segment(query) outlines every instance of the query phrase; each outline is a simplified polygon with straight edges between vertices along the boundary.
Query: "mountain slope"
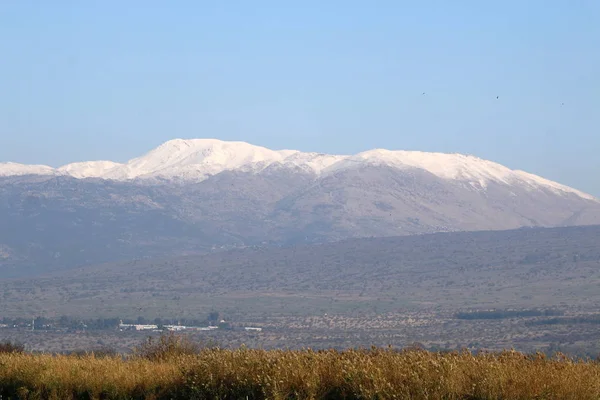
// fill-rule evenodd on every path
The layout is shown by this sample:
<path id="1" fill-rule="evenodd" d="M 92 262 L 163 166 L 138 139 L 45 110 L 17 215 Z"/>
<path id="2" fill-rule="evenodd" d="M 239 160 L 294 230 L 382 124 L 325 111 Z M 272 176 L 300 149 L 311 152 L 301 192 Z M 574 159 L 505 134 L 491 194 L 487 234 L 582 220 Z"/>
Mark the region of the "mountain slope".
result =
<path id="1" fill-rule="evenodd" d="M 462 308 L 497 309 L 518 307 L 531 308 L 561 307 L 566 304 L 597 311 L 600 301 L 600 249 L 597 245 L 600 226 L 544 229 L 522 229 L 513 231 L 444 233 L 406 237 L 356 239 L 320 245 L 306 245 L 278 248 L 249 248 L 199 256 L 171 257 L 97 265 L 30 280 L 0 281 L 0 289 L 4 295 L 0 310 L 5 315 L 27 312 L 34 315 L 74 315 L 150 317 L 180 315 L 204 315 L 214 309 L 242 318 L 249 316 L 342 313 L 372 311 L 443 308 L 456 310 Z M 32 295 L 32 288 L 43 288 Z"/>

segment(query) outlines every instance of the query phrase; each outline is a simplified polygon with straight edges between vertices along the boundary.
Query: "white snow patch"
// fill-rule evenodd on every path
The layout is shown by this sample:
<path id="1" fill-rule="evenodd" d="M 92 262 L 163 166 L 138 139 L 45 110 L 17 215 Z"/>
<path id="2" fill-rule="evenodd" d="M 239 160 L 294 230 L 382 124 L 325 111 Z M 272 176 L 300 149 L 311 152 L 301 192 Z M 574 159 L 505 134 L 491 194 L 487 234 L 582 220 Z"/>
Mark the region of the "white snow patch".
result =
<path id="1" fill-rule="evenodd" d="M 0 176 L 13 176 L 36 175 L 58 175 L 57 171 L 53 168 L 48 166 L 42 165 L 29 165 L 10 162 L 5 163 L 0 163 Z"/>
<path id="2" fill-rule="evenodd" d="M 116 180 L 129 180 L 136 179 L 151 180 L 198 181 L 221 172 L 232 170 L 258 173 L 271 165 L 283 168 L 297 169 L 319 175 L 326 175 L 339 171 L 367 166 L 387 166 L 400 169 L 420 169 L 444 179 L 459 181 L 478 191 L 485 191 L 490 183 L 518 186 L 531 190 L 547 189 L 559 194 L 571 193 L 589 200 L 600 201 L 592 196 L 574 189 L 522 171 L 515 171 L 496 163 L 468 155 L 424 152 L 416 151 L 393 151 L 382 149 L 369 150 L 355 155 L 335 155 L 316 153 L 306 153 L 294 150 L 281 150 L 277 151 L 243 142 L 225 141 L 214 139 L 176 139 L 167 142 L 142 156 L 131 160 L 125 164 L 103 161 L 84 162 L 65 165 L 57 170 L 46 166 L 9 163 L 0 164 L 0 176 L 23 175 L 33 174 L 42 175 L 67 175 L 77 178 L 93 177 Z"/>
<path id="3" fill-rule="evenodd" d="M 283 163 L 283 166 L 300 168 L 307 171 L 319 174 L 326 169 L 339 162 L 345 160 L 347 156 L 323 154 L 324 153 L 311 153 L 295 152 L 295 153 L 286 157 Z"/>
<path id="4" fill-rule="evenodd" d="M 123 166 L 123 164 L 117 163 L 110 161 L 92 161 L 88 162 L 83 162 L 67 164 L 59 168 L 58 171 L 79 179 L 86 178 L 101 178 L 109 174 L 114 170 Z"/>
<path id="5" fill-rule="evenodd" d="M 416 168 L 427 171 L 441 178 L 476 182 L 485 187 L 489 180 L 506 183 L 512 171 L 504 166 L 472 156 L 468 156 L 460 154 L 432 153 L 413 151 L 393 151 L 381 149 L 377 149 L 350 156 L 341 162 L 334 165 L 328 171 L 332 171 L 366 165 L 385 165 L 403 169 Z"/>
<path id="6" fill-rule="evenodd" d="M 556 193 L 562 194 L 567 193 L 575 194 L 582 198 L 590 200 L 598 201 L 598 199 L 593 196 L 583 192 L 536 175 L 519 170 L 515 170 L 513 173 L 514 177 L 521 182 L 524 182 L 530 185 L 535 189 L 542 188 L 550 189 L 552 191 Z"/>

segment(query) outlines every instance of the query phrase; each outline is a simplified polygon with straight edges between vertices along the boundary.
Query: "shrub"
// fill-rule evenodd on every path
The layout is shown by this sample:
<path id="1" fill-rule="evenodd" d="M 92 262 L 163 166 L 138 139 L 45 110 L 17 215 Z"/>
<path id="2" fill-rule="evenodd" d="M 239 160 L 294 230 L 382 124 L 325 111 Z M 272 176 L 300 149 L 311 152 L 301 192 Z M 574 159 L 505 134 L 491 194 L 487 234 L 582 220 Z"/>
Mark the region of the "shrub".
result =
<path id="1" fill-rule="evenodd" d="M 8 341 L 1 342 L 0 345 L 0 353 L 22 353 L 26 350 L 23 344 L 15 342 L 13 342 L 6 340 Z"/>
<path id="2" fill-rule="evenodd" d="M 162 361 L 185 355 L 195 355 L 200 353 L 202 346 L 198 343 L 191 341 L 188 336 L 176 335 L 172 332 L 168 334 L 163 334 L 157 339 L 150 336 L 143 342 L 134 349 L 134 356 L 152 361 Z"/>
<path id="3" fill-rule="evenodd" d="M 98 358 L 115 357 L 120 355 L 114 348 L 104 346 L 99 348 L 88 350 L 75 350 L 67 353 L 67 355 L 70 355 L 78 357 L 89 357 L 87 356 Z"/>

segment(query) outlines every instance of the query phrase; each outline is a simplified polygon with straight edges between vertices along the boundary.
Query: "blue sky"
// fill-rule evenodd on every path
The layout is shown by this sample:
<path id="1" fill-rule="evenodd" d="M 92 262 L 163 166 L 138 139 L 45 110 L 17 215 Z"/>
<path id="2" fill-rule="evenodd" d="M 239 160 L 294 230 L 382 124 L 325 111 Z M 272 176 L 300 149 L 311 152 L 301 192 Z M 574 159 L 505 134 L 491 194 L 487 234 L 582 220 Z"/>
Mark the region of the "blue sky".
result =
<path id="1" fill-rule="evenodd" d="M 469 153 L 547 177 L 600 196 L 600 2 L 595 0 L 460 1 L 244 1 L 46 1 L 9 0 L 0 2 L 0 160 L 53 165 L 92 159 L 128 160 L 172 138 L 212 137 L 227 140 L 240 140 L 277 149 L 285 148 L 332 153 L 352 153 L 377 148 Z"/>

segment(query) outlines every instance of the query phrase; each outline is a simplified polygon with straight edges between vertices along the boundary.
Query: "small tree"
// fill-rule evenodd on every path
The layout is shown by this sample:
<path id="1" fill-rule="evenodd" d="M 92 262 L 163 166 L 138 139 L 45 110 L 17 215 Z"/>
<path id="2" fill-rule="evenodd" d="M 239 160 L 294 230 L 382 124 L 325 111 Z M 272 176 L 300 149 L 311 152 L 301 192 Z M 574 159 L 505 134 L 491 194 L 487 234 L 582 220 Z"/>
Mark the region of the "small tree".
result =
<path id="1" fill-rule="evenodd" d="M 219 321 L 219 312 L 214 311 L 209 313 L 208 320 L 210 322 L 215 322 Z"/>

